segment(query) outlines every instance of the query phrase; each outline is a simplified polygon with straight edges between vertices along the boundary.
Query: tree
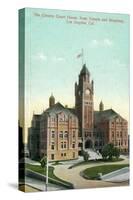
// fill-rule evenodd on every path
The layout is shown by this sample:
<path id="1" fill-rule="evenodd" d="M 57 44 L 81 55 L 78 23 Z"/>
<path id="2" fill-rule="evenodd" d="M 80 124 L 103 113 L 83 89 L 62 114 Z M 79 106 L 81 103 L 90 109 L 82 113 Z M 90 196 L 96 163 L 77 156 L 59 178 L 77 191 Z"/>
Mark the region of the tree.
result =
<path id="1" fill-rule="evenodd" d="M 42 169 L 43 168 L 46 166 L 47 162 L 47 157 L 45 156 L 44 155 L 40 161 Z"/>
<path id="2" fill-rule="evenodd" d="M 112 159 L 114 155 L 114 146 L 111 142 L 109 145 L 108 143 L 108 159 L 111 160 L 112 160 Z"/>
<path id="3" fill-rule="evenodd" d="M 87 162 L 88 161 L 90 156 L 89 153 L 83 150 L 82 151 L 81 155 L 83 156 L 85 162 Z"/>
<path id="4" fill-rule="evenodd" d="M 115 147 L 114 146 L 114 151 L 113 155 L 117 160 L 120 156 L 120 149 L 119 149 Z"/>
<path id="5" fill-rule="evenodd" d="M 118 159 L 120 155 L 120 151 L 117 147 L 113 147 L 115 146 L 111 143 L 106 145 L 103 147 L 103 148 L 101 153 L 104 160 L 108 160 L 106 159 L 111 160 L 114 158 L 112 157 L 116 157 Z"/>
<path id="6" fill-rule="evenodd" d="M 101 154 L 104 160 L 106 160 L 108 156 L 108 147 L 109 146 L 105 145 L 102 150 Z"/>

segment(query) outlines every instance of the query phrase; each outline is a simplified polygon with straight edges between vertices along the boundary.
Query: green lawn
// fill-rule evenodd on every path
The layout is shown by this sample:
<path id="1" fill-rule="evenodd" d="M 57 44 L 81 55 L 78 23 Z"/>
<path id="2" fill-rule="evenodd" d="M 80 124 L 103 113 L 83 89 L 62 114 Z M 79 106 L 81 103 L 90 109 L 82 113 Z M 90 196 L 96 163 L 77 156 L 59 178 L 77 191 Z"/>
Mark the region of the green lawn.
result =
<path id="1" fill-rule="evenodd" d="M 46 168 L 47 167 L 43 168 L 40 166 L 28 164 L 26 164 L 26 168 L 31 170 L 35 172 L 37 172 L 41 174 L 46 175 Z M 73 188 L 72 184 L 59 178 L 54 175 L 54 168 L 50 166 L 49 167 L 48 176 L 51 178 L 55 179 L 55 180 L 63 182 L 63 183 L 68 185 L 69 186 L 71 187 L 69 188 Z"/>
<path id="2" fill-rule="evenodd" d="M 94 167 L 88 168 L 83 171 L 82 172 L 82 176 L 87 179 L 93 179 L 91 180 L 95 179 L 99 179 L 99 177 L 98 173 L 102 173 L 104 175 L 117 170 L 125 167 L 129 166 L 129 164 L 120 164 L 116 165 L 103 165 Z"/>

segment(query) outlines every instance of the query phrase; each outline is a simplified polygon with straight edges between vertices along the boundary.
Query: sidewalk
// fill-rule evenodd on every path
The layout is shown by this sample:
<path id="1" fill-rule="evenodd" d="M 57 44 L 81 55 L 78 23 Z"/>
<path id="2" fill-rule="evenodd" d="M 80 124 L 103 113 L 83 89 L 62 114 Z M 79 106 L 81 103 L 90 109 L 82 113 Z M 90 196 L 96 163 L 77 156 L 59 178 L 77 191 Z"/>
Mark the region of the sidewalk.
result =
<path id="1" fill-rule="evenodd" d="M 80 176 L 80 172 L 87 168 L 89 168 L 97 166 L 103 165 L 103 163 L 99 163 L 95 164 L 92 164 L 82 165 L 75 168 L 69 169 L 68 169 L 70 165 L 61 165 L 55 166 L 54 174 L 58 177 L 66 181 L 70 182 L 75 186 L 73 187 L 77 189 L 84 188 L 91 188 L 106 187 L 117 186 L 124 185 L 124 183 L 120 183 L 122 184 L 108 182 L 101 180 L 90 180 L 84 179 L 84 178 Z M 116 164 L 126 164 L 128 163 L 128 159 L 125 160 L 113 163 L 115 165 Z M 112 163 L 104 163 L 104 165 L 107 165 L 112 164 Z M 126 186 L 129 183 L 125 183 Z"/>
<path id="2" fill-rule="evenodd" d="M 42 181 L 32 178 L 26 176 L 25 181 L 27 185 L 42 191 L 46 191 L 46 185 L 44 181 Z M 54 184 L 49 183 L 48 186 L 48 191 L 54 191 L 61 190 L 65 190 L 65 188 Z"/>
<path id="3" fill-rule="evenodd" d="M 102 180 L 113 182 L 119 183 L 118 182 L 128 181 L 129 179 L 129 167 L 125 167 L 125 168 L 120 169 L 110 173 L 102 176 Z"/>

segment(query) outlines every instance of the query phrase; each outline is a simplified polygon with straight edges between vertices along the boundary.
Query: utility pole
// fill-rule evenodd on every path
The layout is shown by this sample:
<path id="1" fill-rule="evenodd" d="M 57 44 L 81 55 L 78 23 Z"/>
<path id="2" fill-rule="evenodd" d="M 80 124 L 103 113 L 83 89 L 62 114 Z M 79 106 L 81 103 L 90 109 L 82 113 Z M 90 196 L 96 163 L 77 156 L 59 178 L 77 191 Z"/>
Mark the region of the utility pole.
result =
<path id="1" fill-rule="evenodd" d="M 47 131 L 47 146 L 46 144 L 47 148 L 47 154 L 46 167 L 46 191 L 48 191 L 48 173 L 49 167 L 48 164 L 49 166 L 48 157 L 48 148 L 49 144 L 49 140 L 48 136 L 49 138 L 48 133 Z"/>
<path id="2" fill-rule="evenodd" d="M 82 57 L 81 55 L 82 61 L 82 67 L 84 63 L 84 53 L 83 48 L 81 49 L 81 53 Z"/>

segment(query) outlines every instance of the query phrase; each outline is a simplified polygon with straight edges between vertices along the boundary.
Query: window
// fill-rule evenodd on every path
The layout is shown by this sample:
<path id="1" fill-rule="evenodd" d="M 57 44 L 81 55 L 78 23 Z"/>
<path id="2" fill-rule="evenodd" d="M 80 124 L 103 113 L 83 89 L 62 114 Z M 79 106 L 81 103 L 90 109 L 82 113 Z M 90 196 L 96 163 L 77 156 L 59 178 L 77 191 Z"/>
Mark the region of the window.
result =
<path id="1" fill-rule="evenodd" d="M 75 148 L 75 143 L 73 143 L 72 146 L 72 148 Z"/>
<path id="2" fill-rule="evenodd" d="M 68 138 L 68 133 L 65 133 L 64 138 Z"/>
<path id="3" fill-rule="evenodd" d="M 117 132 L 117 137 L 119 137 L 119 132 Z"/>
<path id="4" fill-rule="evenodd" d="M 67 116 L 65 114 L 63 120 L 65 123 L 67 120 Z"/>
<path id="5" fill-rule="evenodd" d="M 95 144 L 96 148 L 98 146 L 98 142 L 96 140 Z"/>
<path id="6" fill-rule="evenodd" d="M 61 157 L 66 157 L 66 153 L 62 154 L 64 153 L 61 153 Z"/>
<path id="7" fill-rule="evenodd" d="M 75 138 L 75 131 L 73 131 L 73 138 Z M 86 133 L 85 132 L 85 134 L 86 134 Z"/>
<path id="8" fill-rule="evenodd" d="M 112 137 L 114 137 L 114 132 L 112 130 Z"/>
<path id="9" fill-rule="evenodd" d="M 69 116 L 70 119 L 72 119 L 72 116 Z"/>
<path id="10" fill-rule="evenodd" d="M 82 143 L 78 143 L 78 147 L 82 147 Z"/>
<path id="11" fill-rule="evenodd" d="M 61 147 L 63 150 L 63 142 L 61 142 Z"/>
<path id="12" fill-rule="evenodd" d="M 91 135 L 91 131 L 89 134 L 90 138 L 92 134 Z"/>
<path id="13" fill-rule="evenodd" d="M 100 133 L 98 131 L 96 134 L 97 139 L 99 137 Z"/>
<path id="14" fill-rule="evenodd" d="M 54 160 L 54 154 L 51 154 L 51 159 Z"/>
<path id="15" fill-rule="evenodd" d="M 55 120 L 55 118 L 53 117 L 51 119 L 53 123 Z"/>
<path id="16" fill-rule="evenodd" d="M 59 137 L 63 139 L 63 132 L 61 131 L 59 135 Z"/>
<path id="17" fill-rule="evenodd" d="M 64 138 L 68 138 L 68 133 L 69 132 L 65 131 Z"/>
<path id="18" fill-rule="evenodd" d="M 54 150 L 54 142 L 52 142 L 51 149 Z"/>
<path id="19" fill-rule="evenodd" d="M 86 138 L 88 134 L 87 133 L 86 131 L 85 134 Z"/>
<path id="20" fill-rule="evenodd" d="M 102 146 L 102 141 L 100 141 L 99 144 L 99 146 Z"/>
<path id="21" fill-rule="evenodd" d="M 66 148 L 66 142 L 64 142 L 64 148 Z"/>
<path id="22" fill-rule="evenodd" d="M 64 116 L 63 116 L 59 118 L 59 121 L 62 122 L 64 121 Z"/>
<path id="23" fill-rule="evenodd" d="M 55 136 L 55 134 L 53 130 L 52 132 L 52 138 L 56 137 Z"/>

